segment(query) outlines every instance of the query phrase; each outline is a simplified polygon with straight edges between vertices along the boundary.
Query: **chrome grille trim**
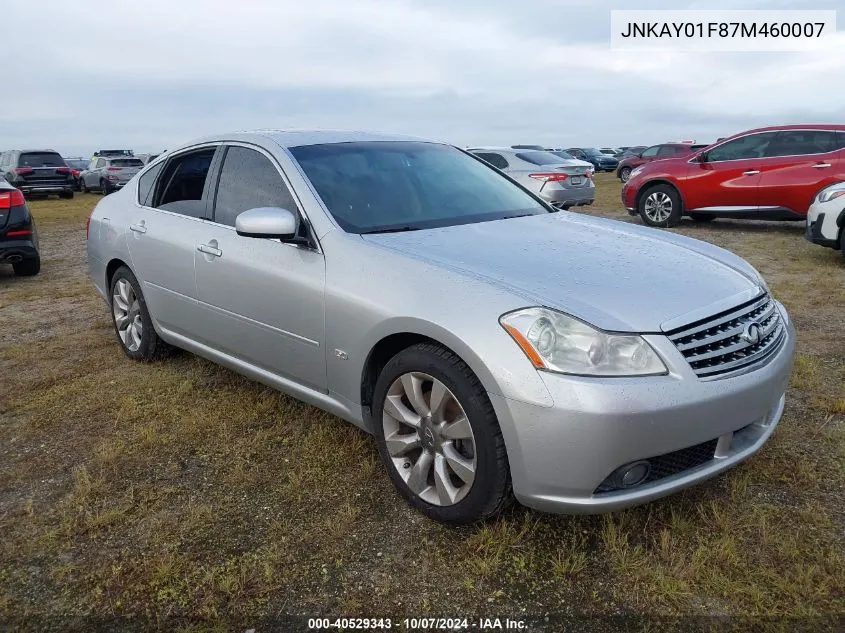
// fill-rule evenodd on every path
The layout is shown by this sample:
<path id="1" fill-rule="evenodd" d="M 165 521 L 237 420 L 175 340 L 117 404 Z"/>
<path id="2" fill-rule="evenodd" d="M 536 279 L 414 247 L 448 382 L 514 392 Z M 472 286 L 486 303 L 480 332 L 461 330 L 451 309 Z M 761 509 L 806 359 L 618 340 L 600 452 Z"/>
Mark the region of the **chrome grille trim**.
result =
<path id="1" fill-rule="evenodd" d="M 668 333 L 668 337 L 683 355 L 698 377 L 711 378 L 763 363 L 779 349 L 785 338 L 786 330 L 774 300 L 767 294 L 739 307 L 710 319 Z M 756 343 L 750 343 L 740 337 L 747 325 L 755 321 L 760 326 L 759 339 Z"/>

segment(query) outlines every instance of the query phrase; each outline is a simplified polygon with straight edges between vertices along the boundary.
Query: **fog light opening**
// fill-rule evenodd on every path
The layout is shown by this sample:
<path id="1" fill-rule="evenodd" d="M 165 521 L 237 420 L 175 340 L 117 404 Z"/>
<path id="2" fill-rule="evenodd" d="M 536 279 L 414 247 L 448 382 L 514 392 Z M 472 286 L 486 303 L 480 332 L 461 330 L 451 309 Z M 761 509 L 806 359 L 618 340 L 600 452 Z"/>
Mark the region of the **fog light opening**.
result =
<path id="1" fill-rule="evenodd" d="M 627 464 L 619 468 L 614 474 L 614 479 L 618 488 L 632 488 L 644 482 L 650 473 L 651 466 L 647 459 Z"/>

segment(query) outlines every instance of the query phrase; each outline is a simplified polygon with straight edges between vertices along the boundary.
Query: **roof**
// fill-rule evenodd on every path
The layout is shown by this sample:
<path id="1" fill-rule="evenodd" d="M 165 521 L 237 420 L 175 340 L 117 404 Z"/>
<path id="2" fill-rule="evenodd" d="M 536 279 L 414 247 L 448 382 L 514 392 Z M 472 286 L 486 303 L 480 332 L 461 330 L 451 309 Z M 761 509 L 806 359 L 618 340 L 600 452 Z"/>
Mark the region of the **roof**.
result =
<path id="1" fill-rule="evenodd" d="M 417 137 L 402 135 L 362 131 L 334 130 L 305 130 L 258 129 L 254 130 L 245 130 L 207 136 L 200 139 L 196 139 L 194 143 L 231 140 L 243 140 L 252 136 L 261 136 L 271 139 L 283 147 L 289 148 L 298 146 L 349 142 L 394 141 L 438 142 Z"/>
<path id="2" fill-rule="evenodd" d="M 531 150 L 521 149 L 517 149 L 509 147 L 501 146 L 472 146 L 467 148 L 466 147 L 467 151 L 489 151 L 500 152 L 519 153 L 529 151 L 533 151 Z M 534 151 L 539 151 L 541 150 L 532 150 Z"/>

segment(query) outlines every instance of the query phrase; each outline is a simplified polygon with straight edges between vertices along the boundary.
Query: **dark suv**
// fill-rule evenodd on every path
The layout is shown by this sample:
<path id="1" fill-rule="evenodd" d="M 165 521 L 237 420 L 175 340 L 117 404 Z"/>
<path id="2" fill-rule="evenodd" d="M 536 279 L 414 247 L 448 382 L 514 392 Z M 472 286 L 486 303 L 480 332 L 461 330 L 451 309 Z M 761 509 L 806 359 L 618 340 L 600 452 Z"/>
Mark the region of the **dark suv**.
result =
<path id="1" fill-rule="evenodd" d="M 595 148 L 568 148 L 565 151 L 577 159 L 589 162 L 594 166 L 596 172 L 603 171 L 612 172 L 618 167 L 618 160 L 612 156 L 604 153 Z"/>
<path id="2" fill-rule="evenodd" d="M 9 183 L 26 195 L 39 194 L 56 194 L 63 198 L 72 198 L 75 181 L 70 169 L 60 154 L 53 150 L 9 150 L 0 154 L 0 172 Z"/>
<path id="3" fill-rule="evenodd" d="M 40 256 L 38 246 L 38 239 L 34 221 L 30 213 L 22 192 L 0 178 L 0 263 L 7 263 L 12 264 L 15 274 L 23 276 L 36 275 L 40 269 Z"/>
<path id="4" fill-rule="evenodd" d="M 645 148 L 623 157 L 620 161 L 616 172 L 617 176 L 622 182 L 626 182 L 633 170 L 641 165 L 651 161 L 679 157 L 686 154 L 691 154 L 707 146 L 703 144 L 664 143 Z"/>

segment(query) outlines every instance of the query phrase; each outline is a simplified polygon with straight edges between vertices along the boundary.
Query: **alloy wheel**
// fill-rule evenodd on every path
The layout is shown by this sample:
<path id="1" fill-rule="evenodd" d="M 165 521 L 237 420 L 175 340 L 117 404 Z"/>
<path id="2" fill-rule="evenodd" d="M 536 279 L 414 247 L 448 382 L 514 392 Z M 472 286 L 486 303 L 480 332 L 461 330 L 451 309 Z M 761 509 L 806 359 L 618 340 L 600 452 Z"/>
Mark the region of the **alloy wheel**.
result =
<path id="1" fill-rule="evenodd" d="M 620 174 L 620 178 L 622 182 L 628 182 L 626 181 L 630 178 L 631 169 L 626 167 L 621 170 Z"/>
<path id="2" fill-rule="evenodd" d="M 463 408 L 452 391 L 436 378 L 422 372 L 409 372 L 398 377 L 388 389 L 383 406 L 382 422 L 387 451 L 393 465 L 409 489 L 421 499 L 433 505 L 448 506 L 458 503 L 468 494 L 474 482 L 477 463 L 475 441 L 472 428 Z"/>
<path id="3" fill-rule="evenodd" d="M 646 199 L 644 207 L 644 213 L 653 223 L 662 223 L 667 221 L 671 215 L 672 211 L 672 200 L 664 191 L 657 191 L 650 194 Z"/>
<path id="4" fill-rule="evenodd" d="M 132 287 L 128 280 L 121 278 L 115 283 L 112 299 L 112 303 L 115 325 L 119 337 L 126 349 L 133 353 L 139 349 L 142 341 L 143 327 L 140 302 L 136 296 Z"/>

